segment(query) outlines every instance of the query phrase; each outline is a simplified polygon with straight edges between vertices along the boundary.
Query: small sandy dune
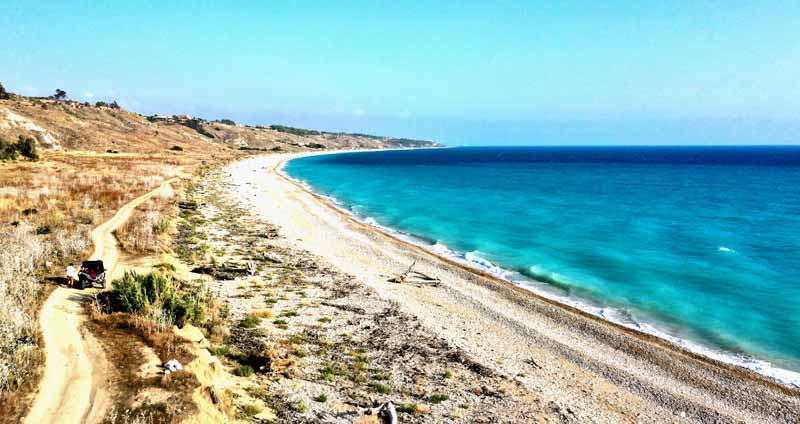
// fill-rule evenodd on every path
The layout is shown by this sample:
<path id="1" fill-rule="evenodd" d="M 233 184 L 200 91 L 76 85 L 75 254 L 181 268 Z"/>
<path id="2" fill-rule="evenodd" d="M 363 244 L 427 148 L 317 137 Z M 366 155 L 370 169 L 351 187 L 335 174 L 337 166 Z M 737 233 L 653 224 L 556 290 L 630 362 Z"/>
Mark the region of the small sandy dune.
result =
<path id="1" fill-rule="evenodd" d="M 40 319 L 45 344 L 46 368 L 33 404 L 24 422 L 30 424 L 55 423 L 100 423 L 111 404 L 111 395 L 108 391 L 109 381 L 107 370 L 109 366 L 101 346 L 89 332 L 81 330 L 85 320 L 84 305 L 96 291 L 92 289 L 82 291 L 59 287 L 51 295 L 43 306 Z M 126 221 L 135 208 L 167 187 L 173 180 L 164 181 L 157 189 L 136 198 L 124 206 L 110 219 L 96 228 L 91 235 L 95 248 L 92 259 L 102 259 L 108 271 L 107 282 L 117 277 L 124 271 L 118 266 L 119 252 L 118 244 L 113 232 Z"/>

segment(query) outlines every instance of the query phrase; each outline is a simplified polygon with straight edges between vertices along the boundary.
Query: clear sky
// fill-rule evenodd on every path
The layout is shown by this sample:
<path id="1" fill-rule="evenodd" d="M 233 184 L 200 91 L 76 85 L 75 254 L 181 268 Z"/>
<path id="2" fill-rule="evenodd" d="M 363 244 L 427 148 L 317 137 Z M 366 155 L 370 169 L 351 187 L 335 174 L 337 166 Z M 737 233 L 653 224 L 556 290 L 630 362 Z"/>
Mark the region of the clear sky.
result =
<path id="1" fill-rule="evenodd" d="M 122 106 L 147 114 L 187 113 L 208 118 L 229 118 L 246 123 L 278 123 L 308 127 L 438 139 L 449 144 L 800 144 L 800 1 L 603 1 L 544 2 L 522 1 L 287 1 L 259 2 L 27 1 L 3 0 L 0 15 L 0 80 L 9 91 L 33 95 L 50 95 L 58 86 L 76 100 L 118 100 Z"/>

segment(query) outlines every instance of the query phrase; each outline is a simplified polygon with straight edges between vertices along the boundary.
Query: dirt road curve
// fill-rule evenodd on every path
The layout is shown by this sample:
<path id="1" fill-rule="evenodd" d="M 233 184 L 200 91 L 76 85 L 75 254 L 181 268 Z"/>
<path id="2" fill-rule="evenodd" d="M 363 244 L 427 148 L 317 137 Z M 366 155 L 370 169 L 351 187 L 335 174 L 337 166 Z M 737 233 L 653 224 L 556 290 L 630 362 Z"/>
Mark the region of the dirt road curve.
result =
<path id="1" fill-rule="evenodd" d="M 108 388 L 107 370 L 109 365 L 99 344 L 88 332 L 82 331 L 82 323 L 85 319 L 84 303 L 96 290 L 81 291 L 59 287 L 48 298 L 41 312 L 40 321 L 45 344 L 46 368 L 33 404 L 25 420 L 25 424 L 57 423 L 61 424 L 82 423 L 97 423 L 101 421 L 111 403 Z M 133 200 L 124 206 L 109 220 L 92 231 L 91 236 L 95 249 L 91 259 L 102 259 L 108 271 L 108 282 L 122 274 L 122 269 L 116 265 L 119 254 L 117 241 L 113 234 L 114 230 L 127 220 L 133 210 L 142 203 L 162 190 L 174 180 L 167 180 L 156 189 Z"/>

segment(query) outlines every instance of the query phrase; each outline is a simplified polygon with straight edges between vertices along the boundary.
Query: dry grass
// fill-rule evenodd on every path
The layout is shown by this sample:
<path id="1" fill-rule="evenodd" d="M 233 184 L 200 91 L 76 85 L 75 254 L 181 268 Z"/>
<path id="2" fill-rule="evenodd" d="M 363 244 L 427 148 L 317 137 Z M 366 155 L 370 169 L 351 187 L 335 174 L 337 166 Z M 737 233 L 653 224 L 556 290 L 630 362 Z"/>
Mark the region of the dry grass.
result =
<path id="1" fill-rule="evenodd" d="M 128 252 L 138 254 L 159 253 L 168 251 L 175 229 L 174 219 L 179 212 L 175 201 L 175 190 L 170 188 L 163 191 L 143 204 L 133 212 L 131 216 L 115 233 L 123 249 Z"/>
<path id="2" fill-rule="evenodd" d="M 138 370 L 144 364 L 142 350 L 157 347 L 156 352 L 162 361 L 175 358 L 185 365 L 195 357 L 184 347 L 186 342 L 176 336 L 168 330 L 164 331 L 150 321 L 140 320 L 129 314 L 113 314 L 98 314 L 88 323 L 88 327 L 100 340 L 110 361 L 116 364 L 127 364 L 123 367 L 116 367 L 112 370 L 114 386 L 114 407 L 104 422 L 112 424 L 165 423 L 177 423 L 195 411 L 195 406 L 191 398 L 192 393 L 200 384 L 194 375 L 186 371 L 167 375 L 144 377 Z M 133 401 L 139 393 L 155 388 L 170 391 L 169 399 L 165 402 L 134 404 Z"/>
<path id="3" fill-rule="evenodd" d="M 177 173 L 182 163 L 171 160 L 166 164 L 164 158 L 143 156 L 138 159 L 64 154 L 45 154 L 41 162 L 0 162 L 0 404 L 13 405 L 26 402 L 25 392 L 36 382 L 43 359 L 37 316 L 47 293 L 47 285 L 41 283 L 49 276 L 62 277 L 67 263 L 78 263 L 91 252 L 90 231 L 112 215 L 121 206 L 133 198 L 150 190 Z"/>
<path id="4" fill-rule="evenodd" d="M 265 319 L 273 318 L 275 315 L 273 311 L 269 309 L 264 308 L 260 308 L 252 311 L 250 315 L 260 318 Z"/>

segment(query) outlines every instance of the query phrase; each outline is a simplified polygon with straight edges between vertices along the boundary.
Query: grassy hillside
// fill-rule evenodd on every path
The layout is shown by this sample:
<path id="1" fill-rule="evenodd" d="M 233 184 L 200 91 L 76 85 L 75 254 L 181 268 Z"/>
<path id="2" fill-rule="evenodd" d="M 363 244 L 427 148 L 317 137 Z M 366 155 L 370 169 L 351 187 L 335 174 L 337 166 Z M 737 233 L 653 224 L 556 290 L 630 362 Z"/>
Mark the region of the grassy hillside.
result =
<path id="1" fill-rule="evenodd" d="M 329 133 L 277 125 L 267 126 L 252 126 L 238 125 L 230 120 L 211 121 L 189 116 L 146 116 L 122 109 L 115 105 L 83 103 L 45 98 L 36 98 L 13 96 L 9 99 L 0 99 L 0 138 L 10 142 L 16 141 L 20 135 L 34 138 L 39 149 L 56 151 L 67 150 L 86 150 L 98 152 L 141 153 L 157 153 L 171 150 L 175 152 L 214 154 L 224 151 L 291 151 L 354 148 L 424 147 L 436 145 L 428 141 L 390 138 L 361 134 Z"/>

